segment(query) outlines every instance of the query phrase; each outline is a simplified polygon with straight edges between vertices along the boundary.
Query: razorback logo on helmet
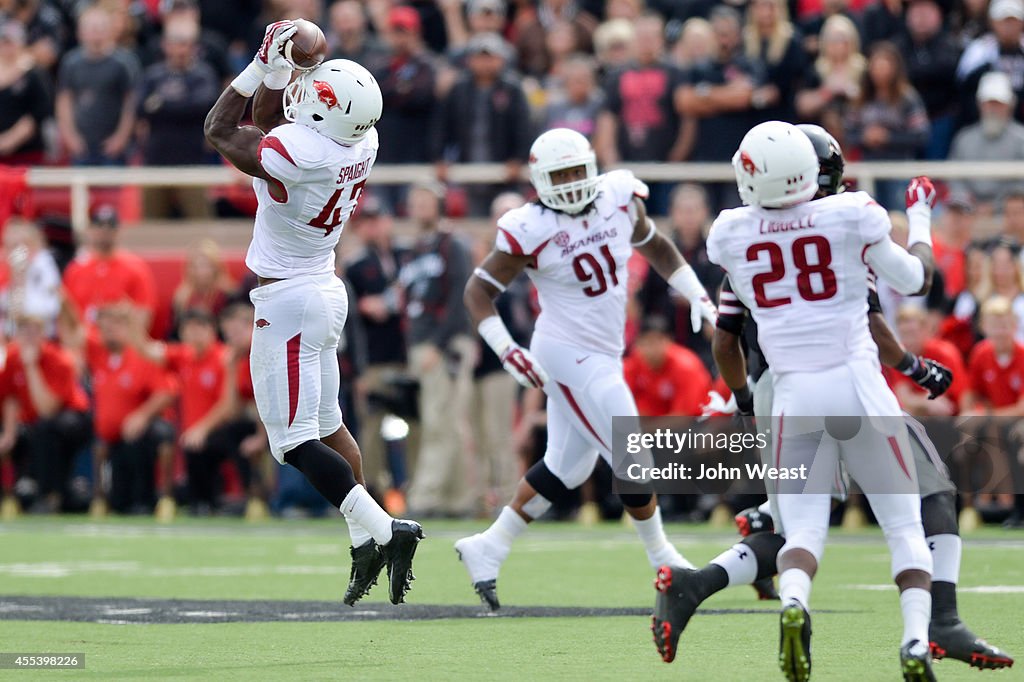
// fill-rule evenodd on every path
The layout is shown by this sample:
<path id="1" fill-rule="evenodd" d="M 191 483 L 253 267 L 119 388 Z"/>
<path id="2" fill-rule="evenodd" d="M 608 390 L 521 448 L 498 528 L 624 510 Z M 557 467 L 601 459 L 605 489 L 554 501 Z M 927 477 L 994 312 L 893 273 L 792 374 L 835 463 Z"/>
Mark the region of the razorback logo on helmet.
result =
<path id="1" fill-rule="evenodd" d="M 534 164 L 537 162 L 537 158 L 535 154 L 534 153 L 530 153 L 528 161 L 530 164 Z"/>
<path id="2" fill-rule="evenodd" d="M 757 174 L 759 170 L 754 162 L 747 152 L 741 150 L 740 157 L 741 165 L 748 174 L 752 176 Z"/>
<path id="3" fill-rule="evenodd" d="M 324 81 L 315 81 L 313 83 L 314 88 L 317 93 L 319 100 L 325 104 L 328 109 L 336 108 L 340 108 L 337 97 L 331 85 Z"/>
<path id="4" fill-rule="evenodd" d="M 258 329 L 262 329 L 270 326 L 272 324 L 264 318 L 260 318 L 255 321 L 255 327 Z"/>

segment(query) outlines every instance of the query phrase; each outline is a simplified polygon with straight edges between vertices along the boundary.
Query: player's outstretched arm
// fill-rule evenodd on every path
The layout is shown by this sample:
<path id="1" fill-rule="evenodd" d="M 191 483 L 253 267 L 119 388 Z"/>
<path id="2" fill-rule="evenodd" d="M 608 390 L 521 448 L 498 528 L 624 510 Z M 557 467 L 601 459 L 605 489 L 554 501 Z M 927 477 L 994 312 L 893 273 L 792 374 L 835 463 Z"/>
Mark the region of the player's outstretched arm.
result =
<path id="1" fill-rule="evenodd" d="M 906 210 L 909 226 L 907 252 L 894 244 L 888 236 L 866 248 L 864 254 L 865 262 L 900 293 L 906 295 L 922 295 L 928 293 L 932 282 L 935 266 L 931 243 L 931 209 L 935 203 L 936 193 L 935 188 L 927 177 L 921 176 L 912 180 L 906 191 Z"/>
<path id="2" fill-rule="evenodd" d="M 714 326 L 717 312 L 704 287 L 689 264 L 671 241 L 658 231 L 655 224 L 647 215 L 644 203 L 638 198 L 634 198 L 632 207 L 636 212 L 637 217 L 632 238 L 632 245 L 648 262 L 655 271 L 665 279 L 672 288 L 689 301 L 692 327 L 695 333 L 700 331 L 703 319 Z"/>
<path id="3" fill-rule="evenodd" d="M 463 299 L 472 320 L 481 336 L 501 360 L 504 367 L 524 387 L 542 388 L 548 380 L 548 376 L 530 352 L 516 343 L 501 319 L 494 304 L 494 300 L 521 271 L 532 261 L 532 256 L 508 254 L 494 249 L 480 266 L 476 268 L 465 286 Z"/>
<path id="4" fill-rule="evenodd" d="M 204 131 L 207 141 L 234 166 L 250 176 L 271 180 L 259 163 L 258 152 L 264 133 L 256 126 L 239 126 L 247 103 L 261 83 L 273 90 L 279 90 L 286 86 L 292 72 L 292 65 L 282 56 L 281 47 L 297 31 L 293 21 L 281 21 L 269 25 L 266 29 L 263 43 L 252 61 L 232 82 L 219 98 L 205 120 Z"/>

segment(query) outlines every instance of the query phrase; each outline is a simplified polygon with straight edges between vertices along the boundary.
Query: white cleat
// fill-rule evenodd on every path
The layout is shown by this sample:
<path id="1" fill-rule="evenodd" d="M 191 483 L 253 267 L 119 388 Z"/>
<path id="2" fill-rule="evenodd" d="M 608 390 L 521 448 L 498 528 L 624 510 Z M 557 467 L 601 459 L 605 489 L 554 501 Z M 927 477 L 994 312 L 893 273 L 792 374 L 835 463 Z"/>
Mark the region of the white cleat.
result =
<path id="1" fill-rule="evenodd" d="M 500 605 L 496 592 L 496 582 L 501 564 L 507 551 L 503 552 L 492 544 L 481 533 L 458 540 L 455 544 L 455 550 L 469 573 L 474 589 L 484 604 L 494 611 L 499 609 Z"/>

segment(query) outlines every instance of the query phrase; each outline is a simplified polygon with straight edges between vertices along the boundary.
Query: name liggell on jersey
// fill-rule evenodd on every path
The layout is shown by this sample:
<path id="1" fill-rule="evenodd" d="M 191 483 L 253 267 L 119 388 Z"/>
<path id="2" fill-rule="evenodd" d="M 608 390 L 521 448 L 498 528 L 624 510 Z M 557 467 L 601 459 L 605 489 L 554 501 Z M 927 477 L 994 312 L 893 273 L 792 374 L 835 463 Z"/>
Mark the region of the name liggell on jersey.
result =
<path id="1" fill-rule="evenodd" d="M 609 228 L 611 229 L 596 232 L 574 242 L 570 244 L 560 244 L 558 239 L 563 233 L 557 234 L 555 240 L 557 245 L 562 246 L 561 258 L 573 254 L 576 250 L 589 245 L 599 243 L 617 237 L 617 228 Z"/>
<path id="2" fill-rule="evenodd" d="M 349 165 L 340 169 L 337 181 L 338 184 L 342 184 L 356 180 L 364 176 L 367 172 L 371 159 L 366 159 L 361 162 Z"/>
<path id="3" fill-rule="evenodd" d="M 812 214 L 794 221 L 773 221 L 760 219 L 760 234 L 772 234 L 810 229 L 814 227 L 814 215 Z"/>

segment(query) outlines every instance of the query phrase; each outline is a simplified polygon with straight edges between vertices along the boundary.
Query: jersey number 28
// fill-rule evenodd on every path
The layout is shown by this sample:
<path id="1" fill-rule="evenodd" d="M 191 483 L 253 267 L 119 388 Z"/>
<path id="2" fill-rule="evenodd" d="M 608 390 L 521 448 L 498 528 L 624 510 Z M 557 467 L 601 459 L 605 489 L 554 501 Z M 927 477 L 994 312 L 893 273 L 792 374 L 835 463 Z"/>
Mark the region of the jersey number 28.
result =
<path id="1" fill-rule="evenodd" d="M 818 235 L 799 238 L 792 243 L 792 262 L 797 271 L 797 291 L 805 301 L 818 301 L 830 299 L 838 293 L 836 275 L 830 267 L 832 260 L 830 245 L 826 238 Z M 761 260 L 761 254 L 767 252 L 771 269 L 767 272 L 758 273 L 752 279 L 756 304 L 761 308 L 771 308 L 789 304 L 793 300 L 787 296 L 769 298 L 766 292 L 767 285 L 782 280 L 785 276 L 787 266 L 782 249 L 777 243 L 771 242 L 754 243 L 747 249 L 746 256 L 748 262 L 757 262 Z M 809 262 L 809 250 L 816 251 L 814 263 Z"/>

